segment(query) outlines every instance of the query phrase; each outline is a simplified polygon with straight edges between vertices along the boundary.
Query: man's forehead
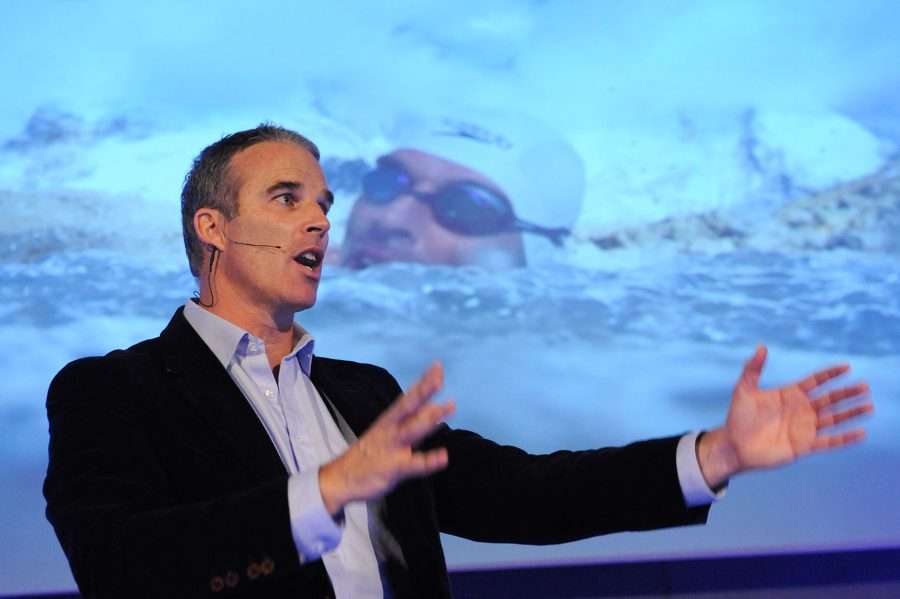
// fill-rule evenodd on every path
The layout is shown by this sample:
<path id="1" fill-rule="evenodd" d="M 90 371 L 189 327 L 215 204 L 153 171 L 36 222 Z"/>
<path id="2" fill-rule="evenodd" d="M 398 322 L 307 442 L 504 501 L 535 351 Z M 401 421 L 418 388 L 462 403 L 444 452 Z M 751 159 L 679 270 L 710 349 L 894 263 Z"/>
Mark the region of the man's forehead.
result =
<path id="1" fill-rule="evenodd" d="M 471 168 L 461 164 L 424 151 L 411 148 L 402 148 L 385 155 L 381 159 L 399 164 L 405 169 L 417 180 L 428 180 L 438 184 L 461 180 L 470 181 L 476 181 L 503 192 L 502 188 L 495 182 L 485 175 Z"/>
<path id="2" fill-rule="evenodd" d="M 305 148 L 295 143 L 278 141 L 267 141 L 250 146 L 232 157 L 229 167 L 230 174 L 239 187 L 249 184 L 264 190 L 281 181 L 291 181 L 301 184 L 305 187 L 325 188 L 324 175 L 316 158 Z"/>

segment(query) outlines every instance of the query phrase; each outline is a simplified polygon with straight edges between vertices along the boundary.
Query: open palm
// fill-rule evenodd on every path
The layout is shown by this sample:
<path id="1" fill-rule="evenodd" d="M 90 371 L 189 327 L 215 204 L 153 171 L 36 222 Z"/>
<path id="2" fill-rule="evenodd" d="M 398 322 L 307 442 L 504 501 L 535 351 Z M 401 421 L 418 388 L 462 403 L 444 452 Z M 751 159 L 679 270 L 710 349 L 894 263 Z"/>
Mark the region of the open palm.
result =
<path id="1" fill-rule="evenodd" d="M 872 411 L 871 401 L 851 402 L 864 398 L 868 392 L 868 385 L 861 383 L 813 395 L 823 384 L 847 372 L 849 365 L 838 365 L 814 373 L 792 384 L 772 389 L 760 389 L 759 381 L 767 353 L 766 347 L 761 346 L 747 363 L 735 388 L 726 422 L 725 429 L 734 451 L 738 469 L 764 468 L 790 462 L 810 452 L 845 446 L 863 438 L 864 432 L 861 428 L 843 432 L 826 433 L 824 429 Z M 848 400 L 853 404 L 848 407 L 837 405 Z"/>

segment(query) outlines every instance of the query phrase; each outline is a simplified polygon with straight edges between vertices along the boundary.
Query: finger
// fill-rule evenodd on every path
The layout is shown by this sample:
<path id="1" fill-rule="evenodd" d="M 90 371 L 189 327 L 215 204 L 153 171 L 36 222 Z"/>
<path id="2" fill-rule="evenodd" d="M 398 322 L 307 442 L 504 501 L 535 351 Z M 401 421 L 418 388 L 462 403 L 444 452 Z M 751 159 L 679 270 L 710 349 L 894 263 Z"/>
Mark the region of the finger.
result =
<path id="1" fill-rule="evenodd" d="M 451 400 L 443 404 L 434 404 L 425 406 L 404 422 L 398 433 L 397 440 L 399 444 L 412 445 L 434 430 L 438 425 L 455 412 L 455 402 Z"/>
<path id="2" fill-rule="evenodd" d="M 869 390 L 869 385 L 863 382 L 855 385 L 842 388 L 831 391 L 812 401 L 813 408 L 817 411 L 821 410 L 846 399 L 858 397 L 868 394 Z"/>
<path id="3" fill-rule="evenodd" d="M 442 404 L 429 404 L 405 420 L 399 428 L 395 439 L 401 444 L 413 445 L 435 430 L 438 425 L 455 413 L 456 405 L 454 401 L 450 400 Z"/>
<path id="4" fill-rule="evenodd" d="M 448 454 L 446 448 L 439 448 L 424 452 L 415 452 L 410 455 L 409 459 L 402 467 L 400 473 L 401 478 L 407 478 L 427 475 L 442 469 L 446 468 L 449 462 Z"/>
<path id="5" fill-rule="evenodd" d="M 838 413 L 824 413 L 819 415 L 817 421 L 817 428 L 822 428 L 836 425 L 847 420 L 873 412 L 873 406 L 870 402 L 866 404 L 854 407 Z"/>
<path id="6" fill-rule="evenodd" d="M 817 437 L 812 446 L 812 451 L 820 451 L 834 449 L 858 442 L 865 438 L 865 431 L 862 429 L 855 429 L 843 433 L 839 433 L 831 435 L 824 435 Z"/>
<path id="7" fill-rule="evenodd" d="M 755 353 L 745 364 L 739 383 L 751 389 L 757 388 L 766 359 L 767 355 L 767 348 L 762 344 L 757 346 Z"/>
<path id="8" fill-rule="evenodd" d="M 434 396 L 443 385 L 443 370 L 440 362 L 435 362 L 429 368 L 409 390 L 398 398 L 381 417 L 387 422 L 396 423 L 415 411 Z"/>
<path id="9" fill-rule="evenodd" d="M 808 376 L 801 380 L 797 384 L 804 392 L 808 392 L 830 380 L 839 376 L 849 371 L 851 367 L 847 364 L 841 364 L 819 371 Z"/>

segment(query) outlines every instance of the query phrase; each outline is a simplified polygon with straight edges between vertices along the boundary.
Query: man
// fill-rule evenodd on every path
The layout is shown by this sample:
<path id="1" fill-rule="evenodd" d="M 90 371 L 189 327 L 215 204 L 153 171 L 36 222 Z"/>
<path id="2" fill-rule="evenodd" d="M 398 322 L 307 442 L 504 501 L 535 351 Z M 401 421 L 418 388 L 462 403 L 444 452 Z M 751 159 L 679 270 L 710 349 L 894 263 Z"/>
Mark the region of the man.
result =
<path id="1" fill-rule="evenodd" d="M 427 264 L 478 265 L 493 268 L 519 267 L 526 264 L 522 232 L 542 234 L 558 245 L 568 232 L 565 228 L 545 228 L 519 219 L 504 191 L 484 174 L 457 163 L 417 149 L 399 149 L 378 159 L 376 168 L 363 177 L 361 195 L 352 208 L 341 253 L 341 264 L 351 268 L 362 268 L 380 262 L 415 262 Z"/>
<path id="2" fill-rule="evenodd" d="M 431 120 L 408 118 L 387 134 L 391 140 L 404 146 L 379 157 L 373 170 L 363 176 L 360 195 L 351 210 L 339 259 L 341 265 L 359 269 L 380 262 L 415 262 L 428 264 L 475 265 L 495 269 L 525 266 L 562 244 L 578 214 L 584 187 L 584 169 L 580 158 L 570 145 L 535 121 L 481 112 L 476 114 L 482 123 L 450 118 Z M 534 174 L 543 171 L 555 174 L 541 179 Z"/>
<path id="3" fill-rule="evenodd" d="M 555 543 L 618 530 L 637 530 L 703 522 L 716 490 L 737 472 L 789 462 L 811 451 L 843 446 L 862 438 L 861 430 L 827 436 L 819 430 L 871 411 L 870 402 L 835 410 L 835 404 L 867 394 L 864 383 L 809 397 L 811 392 L 848 369 L 834 366 L 781 389 L 761 390 L 757 384 L 766 354 L 761 347 L 747 364 L 735 389 L 726 424 L 705 434 L 647 441 L 619 448 L 534 456 L 443 425 L 455 405 L 433 401 L 443 382 L 439 363 L 406 392 L 381 368 L 314 356 L 310 335 L 293 321 L 295 313 L 314 305 L 328 239 L 331 196 L 319 166 L 317 148 L 300 135 L 268 124 L 221 139 L 201 152 L 186 180 L 182 200 L 185 243 L 192 271 L 199 278 L 200 298 L 179 309 L 160 336 L 106 356 L 75 361 L 58 373 L 49 390 L 50 460 L 45 487 L 48 512 L 84 597 L 192 597 L 228 595 L 248 597 L 448 597 L 449 590 L 438 530 L 486 542 Z"/>

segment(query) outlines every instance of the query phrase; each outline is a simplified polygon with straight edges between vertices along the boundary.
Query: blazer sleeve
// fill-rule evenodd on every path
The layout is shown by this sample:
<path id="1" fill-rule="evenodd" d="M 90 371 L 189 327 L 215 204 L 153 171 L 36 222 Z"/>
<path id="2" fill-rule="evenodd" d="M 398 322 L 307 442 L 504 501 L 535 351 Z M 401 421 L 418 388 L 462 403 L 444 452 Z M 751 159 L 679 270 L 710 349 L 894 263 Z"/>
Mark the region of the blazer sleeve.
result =
<path id="1" fill-rule="evenodd" d="M 287 498 L 287 475 L 201 501 L 181 502 L 166 469 L 155 456 L 155 442 L 135 405 L 141 392 L 125 360 L 106 358 L 81 359 L 67 366 L 55 377 L 49 389 L 47 403 L 50 432 L 49 465 L 44 487 L 48 518 L 53 525 L 84 597 L 201 597 L 262 588 L 288 573 L 296 577 L 301 567 L 291 534 Z M 324 568 L 308 568 L 312 589 L 323 586 Z"/>
<path id="2" fill-rule="evenodd" d="M 612 532 L 645 530 L 684 525 L 705 523 L 710 506 L 686 507 L 677 473 L 676 452 L 679 437 L 646 440 L 623 446 L 581 451 L 558 451 L 548 454 L 534 455 L 512 446 L 498 444 L 471 432 L 442 425 L 421 444 L 425 449 L 447 447 L 449 467 L 427 479 L 431 489 L 439 529 L 443 532 L 478 541 L 529 544 L 550 544 L 566 542 Z M 396 381 L 386 370 L 375 367 L 372 384 L 386 404 L 403 392 Z"/>
<path id="3" fill-rule="evenodd" d="M 625 446 L 583 451 L 559 451 L 544 455 L 533 455 L 515 447 L 500 445 L 467 431 L 444 427 L 427 440 L 428 446 L 448 448 L 449 467 L 432 478 L 438 520 L 441 531 L 479 541 L 543 544 L 560 543 L 612 532 L 644 530 L 706 522 L 709 506 L 689 508 L 685 505 L 676 470 L 677 437 L 642 441 Z"/>

